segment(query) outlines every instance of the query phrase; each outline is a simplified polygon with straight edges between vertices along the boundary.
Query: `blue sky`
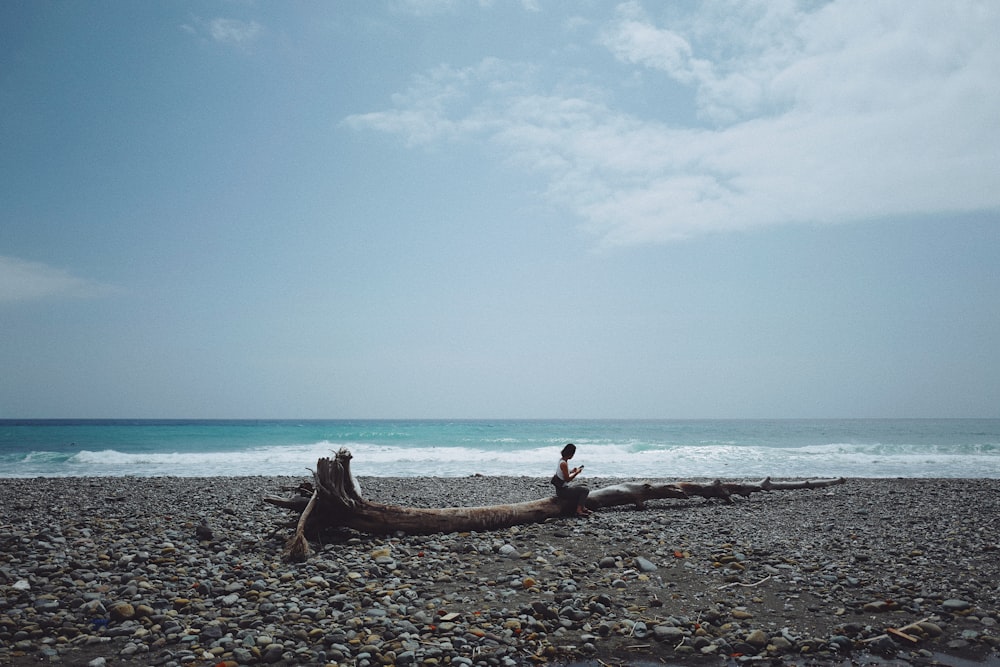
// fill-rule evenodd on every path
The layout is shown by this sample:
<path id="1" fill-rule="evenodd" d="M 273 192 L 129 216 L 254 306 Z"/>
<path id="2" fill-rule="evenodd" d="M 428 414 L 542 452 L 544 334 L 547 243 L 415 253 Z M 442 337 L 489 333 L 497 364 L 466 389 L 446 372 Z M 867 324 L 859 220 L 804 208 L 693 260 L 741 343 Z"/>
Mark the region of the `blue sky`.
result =
<path id="1" fill-rule="evenodd" d="M 582 1 L 184 2 L 2 2 L 0 14 L 0 417 L 357 418 L 649 417 L 659 418 L 1000 416 L 1000 5 L 994 2 L 855 1 L 593 2 Z"/>

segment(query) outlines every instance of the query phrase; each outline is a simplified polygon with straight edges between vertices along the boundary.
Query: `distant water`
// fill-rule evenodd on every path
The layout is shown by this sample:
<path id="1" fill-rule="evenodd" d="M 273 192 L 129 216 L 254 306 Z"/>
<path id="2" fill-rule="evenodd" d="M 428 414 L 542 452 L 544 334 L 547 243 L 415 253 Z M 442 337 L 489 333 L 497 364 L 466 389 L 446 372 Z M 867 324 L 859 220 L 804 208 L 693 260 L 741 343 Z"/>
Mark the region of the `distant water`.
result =
<path id="1" fill-rule="evenodd" d="M 0 477 L 133 476 L 234 476 L 277 475 L 310 476 L 317 460 L 346 446 L 353 454 L 352 469 L 357 476 L 463 476 L 474 474 L 548 477 L 554 471 L 562 445 L 571 441 L 579 446 L 576 462 L 585 463 L 587 475 L 603 477 L 683 479 L 701 477 L 753 479 L 765 477 L 897 477 L 1000 478 L 1000 419 L 888 420 L 432 420 L 304 421 L 0 420 Z"/>

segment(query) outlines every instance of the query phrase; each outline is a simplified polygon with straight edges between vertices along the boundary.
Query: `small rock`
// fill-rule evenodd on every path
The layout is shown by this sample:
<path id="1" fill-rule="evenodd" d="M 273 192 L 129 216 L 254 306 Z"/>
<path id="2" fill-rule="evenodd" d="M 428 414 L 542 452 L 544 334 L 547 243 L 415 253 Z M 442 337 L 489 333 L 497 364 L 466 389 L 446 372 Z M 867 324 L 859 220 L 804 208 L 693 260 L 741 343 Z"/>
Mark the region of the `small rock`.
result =
<path id="1" fill-rule="evenodd" d="M 59 601 L 51 598 L 40 598 L 34 601 L 33 605 L 36 611 L 46 613 L 51 613 L 56 611 L 59 609 L 60 605 Z"/>
<path id="2" fill-rule="evenodd" d="M 267 663 L 273 663 L 281 661 L 284 650 L 283 645 L 274 643 L 266 646 L 263 652 L 262 660 Z"/>
<path id="3" fill-rule="evenodd" d="M 199 541 L 212 541 L 214 537 L 212 529 L 205 523 L 201 523 L 196 529 L 196 536 Z"/>
<path id="4" fill-rule="evenodd" d="M 956 612 L 965 611 L 972 608 L 972 603 L 959 599 L 949 599 L 942 602 L 941 606 L 945 609 L 951 612 Z"/>
<path id="5" fill-rule="evenodd" d="M 898 647 L 888 636 L 883 636 L 869 644 L 869 649 L 873 652 L 888 656 L 894 655 L 898 652 Z"/>
<path id="6" fill-rule="evenodd" d="M 112 620 L 119 622 L 132 619 L 136 614 L 135 609 L 130 603 L 118 603 L 111 607 L 109 612 Z"/>
<path id="7" fill-rule="evenodd" d="M 930 636 L 934 637 L 941 636 L 943 632 L 942 628 L 938 625 L 930 621 L 922 621 L 918 623 L 918 627 L 924 632 Z"/>
<path id="8" fill-rule="evenodd" d="M 678 641 L 684 637 L 684 633 L 683 629 L 674 626 L 658 625 L 653 628 L 654 637 L 659 641 L 668 643 Z"/>
<path id="9" fill-rule="evenodd" d="M 643 572 L 652 572 L 658 569 L 656 565 L 648 559 L 641 557 L 637 557 L 635 560 L 638 568 Z"/>

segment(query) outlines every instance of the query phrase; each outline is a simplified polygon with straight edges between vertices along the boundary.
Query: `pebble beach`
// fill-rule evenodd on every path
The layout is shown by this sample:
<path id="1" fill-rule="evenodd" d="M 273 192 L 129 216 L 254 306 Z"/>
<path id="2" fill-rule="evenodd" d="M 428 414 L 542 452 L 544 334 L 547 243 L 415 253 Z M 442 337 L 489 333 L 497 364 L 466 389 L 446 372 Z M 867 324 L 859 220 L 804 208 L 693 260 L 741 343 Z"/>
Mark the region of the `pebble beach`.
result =
<path id="1" fill-rule="evenodd" d="M 615 665 L 1000 664 L 1000 479 L 848 479 L 846 485 L 755 494 L 732 503 L 703 499 L 651 501 L 643 508 L 605 508 L 584 519 L 566 517 L 489 532 L 427 535 L 369 535 L 343 529 L 324 532 L 305 563 L 284 562 L 281 554 L 295 515 L 261 501 L 308 480 L 304 477 L 150 478 L 0 478 L 0 664 L 125 665 L 298 665 L 515 667 L 540 664 Z M 359 478 L 362 494 L 373 501 L 417 507 L 478 506 L 537 499 L 552 494 L 546 480 L 522 477 L 475 476 L 458 478 Z M 617 483 L 621 479 L 588 479 L 592 489 Z"/>

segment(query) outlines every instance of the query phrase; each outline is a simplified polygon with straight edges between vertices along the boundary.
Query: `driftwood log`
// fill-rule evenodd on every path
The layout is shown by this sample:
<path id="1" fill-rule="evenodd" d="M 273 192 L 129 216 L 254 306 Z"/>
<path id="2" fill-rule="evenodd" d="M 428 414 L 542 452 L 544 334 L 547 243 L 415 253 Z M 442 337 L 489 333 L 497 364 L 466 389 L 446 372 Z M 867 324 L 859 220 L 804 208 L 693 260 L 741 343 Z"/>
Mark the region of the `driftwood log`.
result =
<path id="1" fill-rule="evenodd" d="M 291 560 L 304 560 L 310 552 L 306 535 L 328 527 L 345 527 L 368 533 L 385 534 L 399 531 L 411 534 L 425 534 L 492 530 L 520 524 L 539 522 L 573 512 L 573 508 L 554 496 L 526 502 L 477 507 L 419 508 L 383 504 L 362 498 L 350 470 L 351 452 L 342 448 L 334 458 L 322 458 L 318 460 L 313 482 L 300 485 L 290 497 L 264 496 L 264 502 L 300 513 L 295 532 L 286 544 L 285 557 Z M 738 483 L 717 481 L 707 484 L 688 482 L 667 483 L 629 482 L 592 490 L 585 505 L 591 510 L 632 504 L 641 509 L 646 501 L 669 498 L 685 499 L 695 497 L 718 498 L 731 503 L 733 496 L 744 496 L 763 491 L 818 488 L 845 483 L 845 478 L 792 481 L 775 481 L 767 478 L 757 483 Z"/>

